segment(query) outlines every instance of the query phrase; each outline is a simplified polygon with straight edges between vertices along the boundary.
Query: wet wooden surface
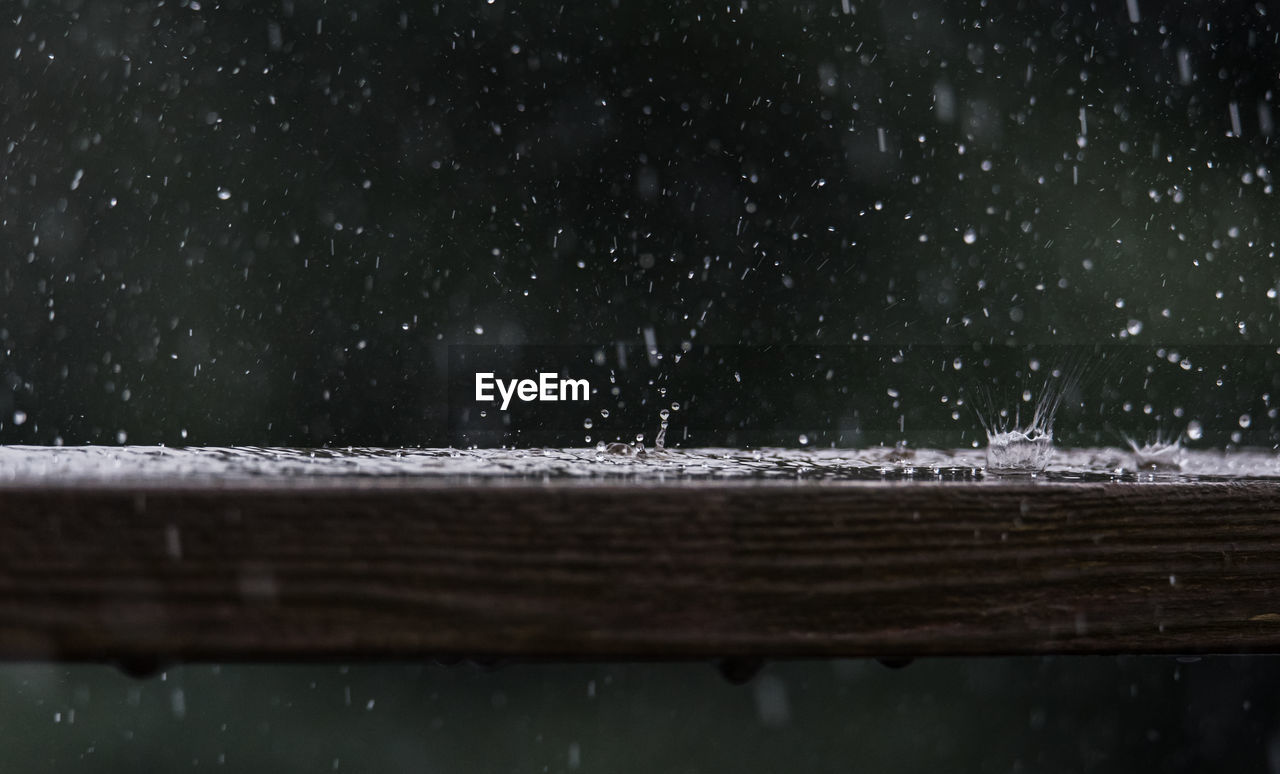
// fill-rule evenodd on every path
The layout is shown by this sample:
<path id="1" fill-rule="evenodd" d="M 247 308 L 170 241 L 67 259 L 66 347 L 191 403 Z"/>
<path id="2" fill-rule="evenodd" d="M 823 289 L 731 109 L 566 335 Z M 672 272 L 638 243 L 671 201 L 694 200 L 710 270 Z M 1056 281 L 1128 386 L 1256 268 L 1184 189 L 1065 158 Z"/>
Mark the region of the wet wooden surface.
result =
<path id="1" fill-rule="evenodd" d="M 666 486 L 600 482 L 421 484 L 403 481 L 294 481 L 229 485 L 0 486 L 0 657 L 126 661 L 488 656 L 566 659 L 871 656 L 896 657 L 940 654 L 1280 652 L 1280 483 L 1100 483 L 964 482 L 919 484 L 692 482 Z"/>

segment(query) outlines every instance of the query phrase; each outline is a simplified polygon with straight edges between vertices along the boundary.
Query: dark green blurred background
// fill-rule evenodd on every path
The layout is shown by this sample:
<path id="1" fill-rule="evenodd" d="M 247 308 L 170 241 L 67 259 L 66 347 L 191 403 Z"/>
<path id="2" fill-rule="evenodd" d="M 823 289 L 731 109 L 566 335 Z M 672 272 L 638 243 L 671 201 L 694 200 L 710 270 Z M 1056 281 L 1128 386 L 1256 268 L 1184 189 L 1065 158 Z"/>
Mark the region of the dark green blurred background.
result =
<path id="1" fill-rule="evenodd" d="M 1083 386 L 1074 442 L 1095 443 L 1150 429 L 1117 406 L 1151 404 L 1167 432 L 1199 416 L 1207 443 L 1273 444 L 1280 439 L 1270 406 L 1279 368 L 1238 366 L 1274 353 L 1277 329 L 1274 153 L 1277 26 L 1264 4 L 893 2 L 580 3 L 240 2 L 9 1 L 0 39 L 0 442 L 436 445 L 459 442 L 446 423 L 448 346 L 466 344 L 646 345 L 646 329 L 669 370 L 683 348 L 714 365 L 721 345 L 905 348 L 923 344 L 1005 346 L 1134 345 L 1134 361 L 1167 362 L 1168 348 L 1208 345 L 1199 378 L 1175 368 L 1119 385 L 1102 370 Z M 807 431 L 819 445 L 892 442 L 902 414 L 912 443 L 959 443 L 909 412 L 935 399 L 880 372 L 851 377 L 834 392 L 821 385 L 826 369 L 795 370 L 784 356 L 760 355 L 748 394 L 727 397 L 708 371 L 688 368 L 682 393 L 697 444 L 789 443 Z M 655 429 L 652 377 L 618 373 L 625 394 L 611 436 Z M 547 427 L 506 441 L 581 444 L 580 428 Z M 855 411 L 877 431 L 842 433 Z M 886 387 L 905 392 L 898 407 L 882 404 Z M 591 410 L 620 406 L 604 393 Z"/>
<path id="2" fill-rule="evenodd" d="M 896 671 L 871 661 L 773 663 L 747 685 L 729 685 L 710 664 L 512 665 L 489 671 L 467 666 L 188 666 L 139 683 L 104 667 L 12 666 L 0 668 L 0 726 L 4 731 L 0 765 L 5 771 L 478 772 L 663 772 L 673 774 L 832 772 L 1240 772 L 1275 772 L 1280 763 L 1275 660 L 1218 657 L 1185 664 L 1170 658 L 929 659 Z"/>

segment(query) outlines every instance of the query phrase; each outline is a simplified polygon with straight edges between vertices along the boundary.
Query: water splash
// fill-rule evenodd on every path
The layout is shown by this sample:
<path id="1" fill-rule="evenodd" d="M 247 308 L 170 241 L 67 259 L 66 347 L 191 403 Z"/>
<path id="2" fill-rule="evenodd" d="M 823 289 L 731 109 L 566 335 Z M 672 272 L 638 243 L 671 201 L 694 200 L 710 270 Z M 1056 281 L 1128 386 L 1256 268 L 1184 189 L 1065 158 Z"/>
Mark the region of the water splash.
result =
<path id="1" fill-rule="evenodd" d="M 987 430 L 988 442 L 986 460 L 986 471 L 999 475 L 1032 475 L 1044 472 L 1053 456 L 1053 437 L 1051 428 L 1040 427 L 1034 422 L 1028 428 L 994 432 Z"/>
<path id="2" fill-rule="evenodd" d="M 655 451 L 660 452 L 665 451 L 665 438 L 669 424 L 670 410 L 666 409 L 662 409 L 659 413 L 660 419 L 660 427 L 655 439 Z"/>
<path id="3" fill-rule="evenodd" d="M 633 444 L 618 442 L 608 443 L 600 442 L 597 447 L 598 457 L 605 455 L 619 456 L 624 457 L 642 457 L 646 455 L 646 451 L 644 446 L 642 440 L 638 440 Z"/>
<path id="4" fill-rule="evenodd" d="M 637 434 L 635 444 L 614 443 L 602 448 L 606 453 L 625 456 L 643 456 L 647 454 L 654 454 L 661 455 L 667 452 L 665 443 L 671 415 L 675 411 L 679 411 L 681 405 L 677 402 L 673 402 L 670 409 L 664 408 L 659 411 L 660 425 L 654 441 L 654 448 L 647 453 L 643 444 L 643 434 Z"/>
<path id="5" fill-rule="evenodd" d="M 1169 440 L 1163 433 L 1158 433 L 1153 441 L 1149 441 L 1140 446 L 1135 439 L 1126 436 L 1125 441 L 1132 450 L 1134 470 L 1142 472 L 1164 473 L 1181 471 L 1184 460 L 1184 453 L 1181 434 Z"/>
<path id="6" fill-rule="evenodd" d="M 1045 380 L 1030 419 L 1024 423 L 1021 417 L 1021 408 L 1016 408 L 1011 418 L 1007 410 L 996 411 L 992 409 L 993 403 L 989 393 L 982 393 L 983 400 L 977 410 L 987 436 L 986 471 L 998 475 L 1037 475 L 1047 468 L 1054 454 L 1053 426 L 1055 417 L 1067 387 L 1074 381 L 1074 376 L 1058 381 Z M 1030 400 L 1030 392 L 1023 392 L 1023 400 Z"/>

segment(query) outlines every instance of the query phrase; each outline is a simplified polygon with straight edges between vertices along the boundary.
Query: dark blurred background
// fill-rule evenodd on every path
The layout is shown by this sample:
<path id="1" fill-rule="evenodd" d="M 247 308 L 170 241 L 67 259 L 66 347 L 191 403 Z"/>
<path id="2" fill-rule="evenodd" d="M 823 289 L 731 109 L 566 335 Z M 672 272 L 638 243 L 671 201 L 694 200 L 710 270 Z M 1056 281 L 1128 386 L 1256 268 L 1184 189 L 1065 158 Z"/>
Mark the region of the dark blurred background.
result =
<path id="1" fill-rule="evenodd" d="M 1125 381 L 1098 369 L 1083 385 L 1067 441 L 1116 443 L 1119 432 L 1178 431 L 1198 417 L 1206 444 L 1280 442 L 1270 401 L 1280 368 L 1240 365 L 1276 354 L 1275 154 L 1277 22 L 1264 4 L 964 2 L 764 2 L 451 3 L 24 0 L 5 4 L 0 43 L 0 441 L 11 443 L 325 444 L 438 445 L 463 441 L 449 430 L 446 380 L 450 346 L 547 344 L 654 349 L 665 357 L 651 374 L 616 369 L 621 396 L 603 390 L 584 417 L 612 408 L 615 422 L 596 436 L 654 432 L 658 402 L 683 399 L 696 444 L 831 443 L 967 443 L 979 425 L 967 411 L 951 436 L 910 412 L 939 400 L 891 374 L 891 356 L 921 345 L 1011 347 L 1023 369 L 1035 347 L 1124 345 L 1160 372 Z M 838 353 L 866 345 L 884 369 L 831 379 L 823 367 L 795 368 L 797 345 Z M 759 346 L 747 387 L 734 394 L 707 369 L 725 345 Z M 579 422 L 502 438 L 515 444 L 582 443 Z M 653 393 L 687 352 L 681 395 Z M 1167 366 L 1191 345 L 1204 346 L 1192 370 Z"/>
<path id="2" fill-rule="evenodd" d="M 140 682 L 101 666 L 13 665 L 0 668 L 1 766 L 5 771 L 482 772 L 590 772 L 699 774 L 875 771 L 880 772 L 1229 772 L 1271 774 L 1280 769 L 1280 730 L 1276 684 L 1280 666 L 1274 658 L 1212 657 L 1188 663 L 1170 658 L 929 659 L 895 670 L 871 660 L 773 663 L 746 685 L 731 685 L 709 664 L 517 664 L 492 668 L 422 665 L 191 665 Z"/>

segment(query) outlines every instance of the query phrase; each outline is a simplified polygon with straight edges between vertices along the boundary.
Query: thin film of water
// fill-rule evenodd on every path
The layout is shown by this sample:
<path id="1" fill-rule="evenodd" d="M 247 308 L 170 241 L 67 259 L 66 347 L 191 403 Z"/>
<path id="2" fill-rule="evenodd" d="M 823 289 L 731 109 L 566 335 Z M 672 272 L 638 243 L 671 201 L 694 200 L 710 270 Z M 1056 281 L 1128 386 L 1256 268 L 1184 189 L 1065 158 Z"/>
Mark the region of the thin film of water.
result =
<path id="1" fill-rule="evenodd" d="M 640 484 L 705 480 L 738 481 L 848 482 L 859 481 L 918 482 L 1010 480 L 988 469 L 988 449 L 910 449 L 903 446 L 861 449 L 711 448 L 685 449 L 646 448 L 641 442 L 596 448 L 534 449 L 371 448 L 175 447 L 143 446 L 107 447 L 0 446 L 0 485 L 91 484 L 247 482 L 307 478 L 336 480 L 383 479 L 445 483 L 492 480 L 515 482 L 622 481 Z M 1151 481 L 1280 480 L 1280 459 L 1270 450 L 1213 451 L 1163 447 L 1156 449 L 1137 447 L 1058 449 L 1043 471 L 1019 477 L 1039 481 Z"/>

